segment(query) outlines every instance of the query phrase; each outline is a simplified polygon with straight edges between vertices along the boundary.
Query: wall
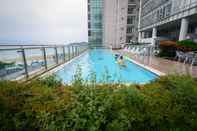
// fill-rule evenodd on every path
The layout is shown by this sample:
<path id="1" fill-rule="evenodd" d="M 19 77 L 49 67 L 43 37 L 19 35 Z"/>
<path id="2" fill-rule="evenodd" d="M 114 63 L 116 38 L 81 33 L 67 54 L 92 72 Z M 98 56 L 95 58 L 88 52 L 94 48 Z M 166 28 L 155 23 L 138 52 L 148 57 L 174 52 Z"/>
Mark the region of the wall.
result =
<path id="1" fill-rule="evenodd" d="M 120 48 L 122 43 L 123 45 L 126 41 L 126 34 L 127 18 L 128 0 L 105 0 L 104 3 L 104 7 L 103 30 L 104 30 L 103 35 L 103 41 L 106 46 L 111 46 L 114 48 Z"/>

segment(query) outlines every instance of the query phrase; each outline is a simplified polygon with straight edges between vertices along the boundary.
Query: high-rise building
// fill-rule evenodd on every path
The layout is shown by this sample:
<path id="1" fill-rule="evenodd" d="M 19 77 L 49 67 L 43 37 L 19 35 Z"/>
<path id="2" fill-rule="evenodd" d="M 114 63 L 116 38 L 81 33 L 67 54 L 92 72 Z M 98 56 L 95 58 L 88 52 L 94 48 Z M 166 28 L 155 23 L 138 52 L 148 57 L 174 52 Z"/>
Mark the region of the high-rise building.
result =
<path id="1" fill-rule="evenodd" d="M 90 45 L 95 46 L 101 46 L 103 43 L 103 0 L 88 0 L 88 40 Z"/>
<path id="2" fill-rule="evenodd" d="M 155 44 L 161 40 L 175 40 L 196 39 L 197 33 L 197 0 L 141 0 L 141 4 L 140 5 L 141 9 L 140 20 L 140 28 L 139 37 L 141 42 L 146 42 L 150 43 Z"/>
<path id="3" fill-rule="evenodd" d="M 88 32 L 89 38 L 89 44 L 94 45 L 102 45 L 114 48 L 120 48 L 122 44 L 123 45 L 127 43 L 130 43 L 131 40 L 136 41 L 138 37 L 138 24 L 139 4 L 139 0 L 88 0 L 88 20 L 89 34 Z"/>
<path id="4" fill-rule="evenodd" d="M 104 29 L 104 33 L 103 40 L 105 46 L 108 46 L 114 48 L 120 48 L 121 44 L 124 44 L 126 41 L 126 34 L 127 20 L 127 16 L 128 0 L 104 0 L 104 27 L 103 25 Z"/>
<path id="5" fill-rule="evenodd" d="M 139 24 L 138 26 L 139 18 L 139 13 L 140 9 L 139 11 L 140 0 L 128 0 L 128 5 L 127 20 L 127 30 L 126 43 L 130 43 L 132 41 L 138 41 L 138 28 Z"/>

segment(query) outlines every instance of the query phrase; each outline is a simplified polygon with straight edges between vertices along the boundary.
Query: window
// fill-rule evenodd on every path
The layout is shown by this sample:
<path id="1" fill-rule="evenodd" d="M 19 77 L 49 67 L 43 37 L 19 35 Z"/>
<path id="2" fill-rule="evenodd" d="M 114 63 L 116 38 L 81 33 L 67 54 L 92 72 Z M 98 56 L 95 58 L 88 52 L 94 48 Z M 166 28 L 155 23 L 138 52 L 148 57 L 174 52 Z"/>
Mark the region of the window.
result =
<path id="1" fill-rule="evenodd" d="M 134 27 L 127 27 L 127 33 L 133 33 L 134 31 Z"/>
<path id="2" fill-rule="evenodd" d="M 91 36 L 91 31 L 89 29 L 88 34 L 88 36 Z"/>
<path id="3" fill-rule="evenodd" d="M 90 5 L 88 5 L 88 12 L 90 12 Z"/>
<path id="4" fill-rule="evenodd" d="M 127 24 L 134 24 L 135 20 L 135 17 L 133 16 L 128 16 L 127 20 Z"/>
<path id="5" fill-rule="evenodd" d="M 132 4 L 136 1 L 133 0 L 129 0 L 129 4 Z"/>
<path id="6" fill-rule="evenodd" d="M 91 16 L 92 15 L 88 14 L 88 20 L 91 20 Z"/>
<path id="7" fill-rule="evenodd" d="M 130 43 L 133 38 L 132 36 L 127 36 L 126 42 L 129 43 Z"/>
<path id="8" fill-rule="evenodd" d="M 129 4 L 128 9 L 128 14 L 134 14 L 134 6 L 130 6 Z"/>
<path id="9" fill-rule="evenodd" d="M 90 30 L 91 26 L 91 23 L 88 23 L 88 27 Z"/>

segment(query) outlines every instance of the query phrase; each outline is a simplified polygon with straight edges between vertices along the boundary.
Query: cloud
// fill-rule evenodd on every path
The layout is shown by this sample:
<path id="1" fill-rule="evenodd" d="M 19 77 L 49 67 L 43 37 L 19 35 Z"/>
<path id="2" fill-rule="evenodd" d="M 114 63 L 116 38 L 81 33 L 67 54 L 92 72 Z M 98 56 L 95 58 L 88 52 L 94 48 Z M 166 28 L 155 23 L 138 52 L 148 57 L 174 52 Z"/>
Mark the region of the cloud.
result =
<path id="1" fill-rule="evenodd" d="M 0 40 L 25 41 L 36 41 L 52 43 L 74 42 L 77 41 L 87 41 L 87 5 L 86 0 L 0 0 Z"/>

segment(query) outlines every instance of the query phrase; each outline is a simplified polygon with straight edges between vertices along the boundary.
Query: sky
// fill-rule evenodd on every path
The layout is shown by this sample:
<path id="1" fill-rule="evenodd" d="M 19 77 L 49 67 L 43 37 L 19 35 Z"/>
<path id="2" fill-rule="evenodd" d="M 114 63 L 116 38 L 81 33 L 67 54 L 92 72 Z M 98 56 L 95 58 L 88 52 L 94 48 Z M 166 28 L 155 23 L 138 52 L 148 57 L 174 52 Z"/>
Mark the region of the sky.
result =
<path id="1" fill-rule="evenodd" d="M 87 3 L 86 5 L 87 0 L 0 0 L 0 43 L 4 42 L 33 43 L 47 43 L 58 44 L 74 42 L 78 42 L 87 41 L 88 37 L 87 32 Z"/>

